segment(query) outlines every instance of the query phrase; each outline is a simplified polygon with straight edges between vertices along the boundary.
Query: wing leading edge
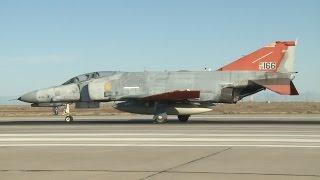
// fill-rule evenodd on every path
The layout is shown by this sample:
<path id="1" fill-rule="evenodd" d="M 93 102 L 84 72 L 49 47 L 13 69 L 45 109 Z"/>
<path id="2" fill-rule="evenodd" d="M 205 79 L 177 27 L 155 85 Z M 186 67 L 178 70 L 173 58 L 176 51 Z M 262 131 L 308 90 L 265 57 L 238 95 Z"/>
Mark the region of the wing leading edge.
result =
<path id="1" fill-rule="evenodd" d="M 186 90 L 182 91 L 178 90 L 177 91 L 173 91 L 164 93 L 158 94 L 153 95 L 140 98 L 140 99 L 144 100 L 155 101 L 179 101 L 191 99 L 195 99 L 200 97 L 200 91 L 194 91 Z"/>

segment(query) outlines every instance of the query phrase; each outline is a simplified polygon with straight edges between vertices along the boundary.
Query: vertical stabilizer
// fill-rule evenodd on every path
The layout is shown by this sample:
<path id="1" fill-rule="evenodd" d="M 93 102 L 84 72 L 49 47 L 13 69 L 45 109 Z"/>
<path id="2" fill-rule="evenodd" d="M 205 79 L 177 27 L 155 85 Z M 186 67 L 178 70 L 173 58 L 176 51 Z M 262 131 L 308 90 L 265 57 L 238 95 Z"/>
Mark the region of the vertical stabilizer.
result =
<path id="1" fill-rule="evenodd" d="M 256 71 L 277 72 L 293 72 L 294 54 L 296 43 L 295 41 L 277 41 L 263 47 L 263 48 L 257 50 L 217 70 L 220 71 Z"/>

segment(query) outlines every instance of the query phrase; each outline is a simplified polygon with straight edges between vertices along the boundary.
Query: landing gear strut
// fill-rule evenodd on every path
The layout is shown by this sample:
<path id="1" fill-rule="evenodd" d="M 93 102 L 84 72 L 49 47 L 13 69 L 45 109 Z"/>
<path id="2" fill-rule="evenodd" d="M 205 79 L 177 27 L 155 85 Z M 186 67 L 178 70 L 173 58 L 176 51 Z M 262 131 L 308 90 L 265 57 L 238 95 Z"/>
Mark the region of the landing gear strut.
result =
<path id="1" fill-rule="evenodd" d="M 187 122 L 189 119 L 190 115 L 178 115 L 178 118 L 180 122 Z"/>
<path id="2" fill-rule="evenodd" d="M 70 114 L 70 104 L 66 104 L 66 107 L 65 107 L 63 115 L 66 115 L 65 120 L 65 122 L 69 123 L 73 122 L 73 118 Z"/>
<path id="3" fill-rule="evenodd" d="M 59 107 L 57 106 L 55 107 L 53 107 L 53 114 L 55 115 L 59 115 Z"/>

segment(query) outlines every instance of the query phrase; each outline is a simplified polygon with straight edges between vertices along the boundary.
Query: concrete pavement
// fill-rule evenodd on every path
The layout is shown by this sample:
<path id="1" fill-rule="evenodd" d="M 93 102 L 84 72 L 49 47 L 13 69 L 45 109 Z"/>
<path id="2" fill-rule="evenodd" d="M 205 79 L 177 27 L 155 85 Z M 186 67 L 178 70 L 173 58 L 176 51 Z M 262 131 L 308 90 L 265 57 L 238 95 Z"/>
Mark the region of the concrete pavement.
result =
<path id="1" fill-rule="evenodd" d="M 292 179 L 320 179 L 320 116 L 297 116 L 274 115 L 261 117 L 249 116 L 194 116 L 189 123 L 179 123 L 175 119 L 166 124 L 153 124 L 149 116 L 90 118 L 82 117 L 74 118 L 78 121 L 73 124 L 65 124 L 62 120 L 55 118 L 9 118 L 0 120 L 0 179 L 139 179 Z"/>

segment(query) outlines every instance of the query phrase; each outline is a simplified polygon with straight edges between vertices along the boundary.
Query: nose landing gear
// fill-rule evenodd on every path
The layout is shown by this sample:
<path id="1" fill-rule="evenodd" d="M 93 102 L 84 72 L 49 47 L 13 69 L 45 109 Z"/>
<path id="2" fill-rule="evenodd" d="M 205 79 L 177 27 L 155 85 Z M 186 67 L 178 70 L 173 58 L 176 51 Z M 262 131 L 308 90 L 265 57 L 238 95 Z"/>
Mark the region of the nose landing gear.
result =
<path id="1" fill-rule="evenodd" d="M 66 115 L 65 120 L 65 122 L 69 123 L 73 122 L 73 118 L 70 114 L 70 104 L 66 104 L 63 115 Z"/>
<path id="2" fill-rule="evenodd" d="M 65 118 L 65 122 L 69 123 L 72 122 L 73 122 L 73 117 L 69 115 L 70 116 L 66 116 Z"/>

